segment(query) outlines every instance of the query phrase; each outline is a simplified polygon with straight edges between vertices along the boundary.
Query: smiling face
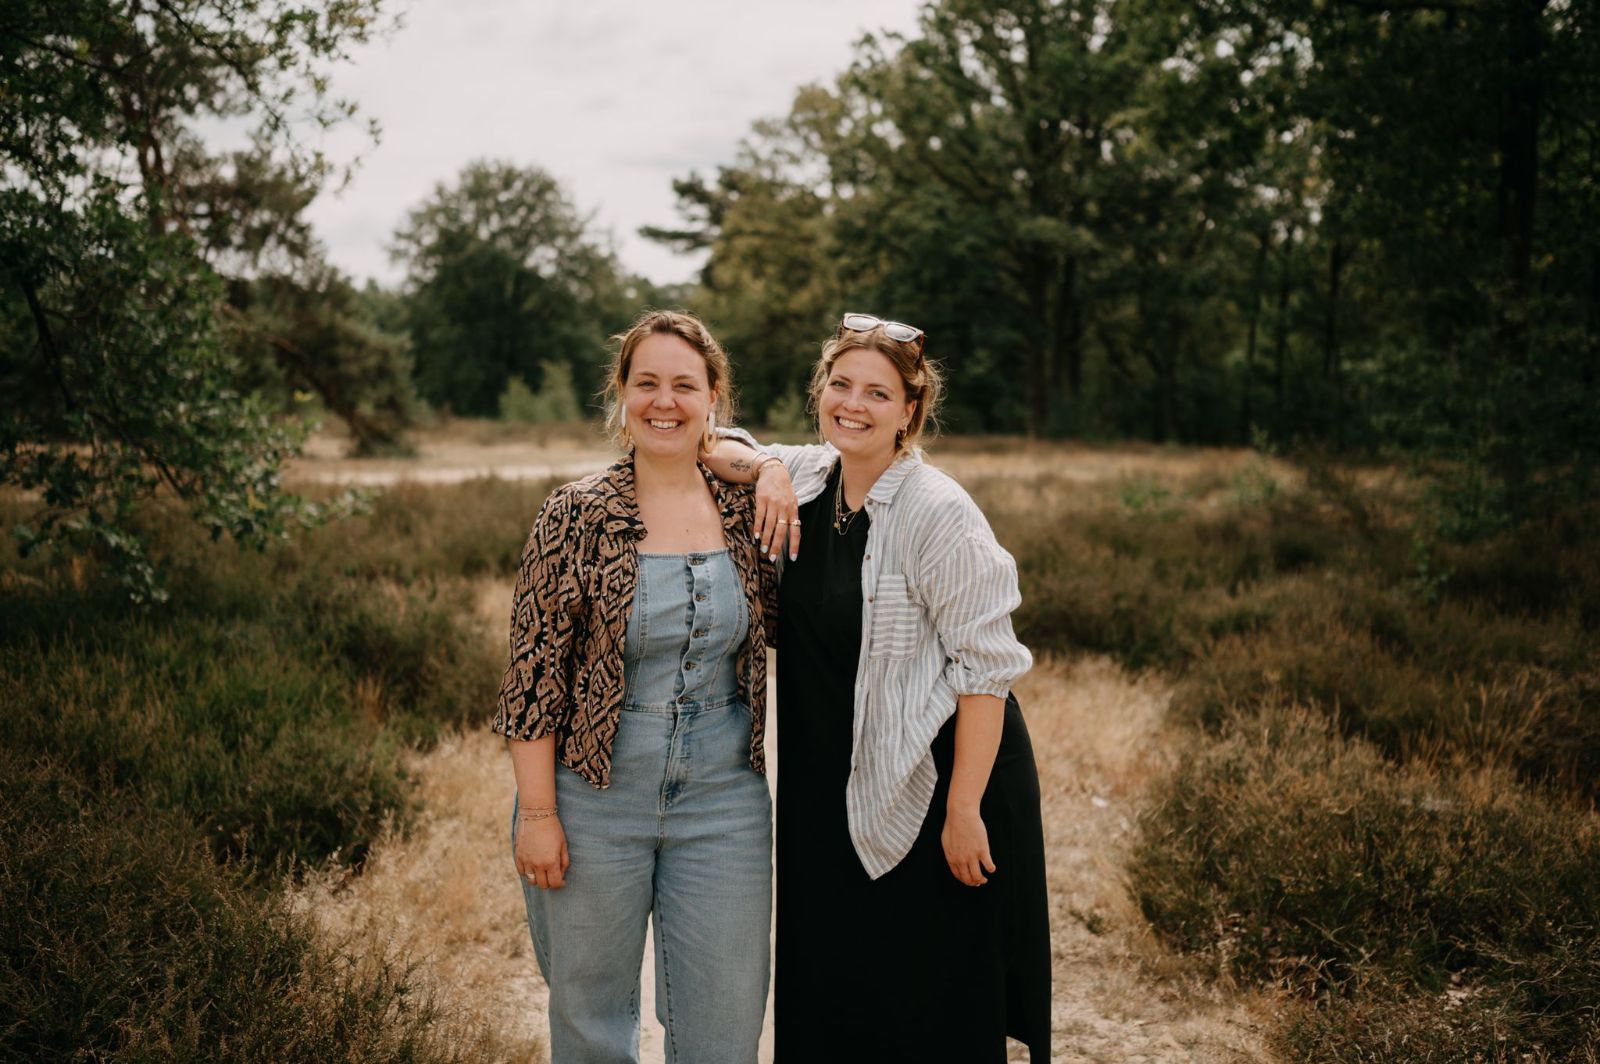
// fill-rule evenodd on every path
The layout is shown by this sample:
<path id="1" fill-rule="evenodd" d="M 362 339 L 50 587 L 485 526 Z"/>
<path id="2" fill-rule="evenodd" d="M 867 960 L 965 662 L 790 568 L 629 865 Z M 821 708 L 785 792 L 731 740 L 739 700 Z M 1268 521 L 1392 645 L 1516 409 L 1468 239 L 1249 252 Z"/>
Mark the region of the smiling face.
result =
<path id="1" fill-rule="evenodd" d="M 894 455 L 896 434 L 908 425 L 916 405 L 907 399 L 904 383 L 893 362 L 880 351 L 857 347 L 841 353 L 834 360 L 817 400 L 818 419 L 823 436 L 842 453 L 860 459 L 888 461 Z"/>
<path id="2" fill-rule="evenodd" d="M 716 393 L 709 384 L 706 359 L 681 337 L 668 333 L 655 333 L 644 338 L 633 353 L 622 392 L 626 426 L 638 450 L 659 457 L 696 454 L 705 431 L 708 413 L 715 403 Z"/>

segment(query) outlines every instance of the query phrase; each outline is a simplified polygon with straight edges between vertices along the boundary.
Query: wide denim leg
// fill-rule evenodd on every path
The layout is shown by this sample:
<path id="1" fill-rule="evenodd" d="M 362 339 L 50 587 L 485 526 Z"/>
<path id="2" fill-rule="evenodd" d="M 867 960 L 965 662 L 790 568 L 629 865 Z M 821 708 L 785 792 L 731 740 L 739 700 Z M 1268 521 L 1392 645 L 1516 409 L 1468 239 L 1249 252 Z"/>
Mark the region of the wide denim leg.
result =
<path id="1" fill-rule="evenodd" d="M 557 765 L 557 800 L 572 862 L 561 890 L 542 890 L 521 879 L 530 930 L 538 963 L 550 990 L 549 1011 L 552 1063 L 562 1064 L 635 1064 L 639 1059 L 639 977 L 653 890 L 654 818 L 615 787 L 599 792 L 571 771 Z M 518 827 L 513 809 L 512 852 Z"/>
<path id="2" fill-rule="evenodd" d="M 631 707 L 623 712 L 613 752 L 613 786 L 600 791 L 564 767 L 557 767 L 557 797 L 572 863 L 563 890 L 547 891 L 522 883 L 538 963 L 550 988 L 551 1064 L 637 1064 L 639 1049 L 639 977 L 647 915 L 655 911 L 658 1016 L 665 1028 L 668 1064 L 754 1064 L 767 994 L 772 877 L 770 795 L 766 780 L 749 767 L 750 710 L 736 700 Z"/>
<path id="3" fill-rule="evenodd" d="M 674 1064 L 755 1064 L 769 984 L 772 883 L 770 793 L 765 779 L 748 766 L 750 710 L 736 701 L 680 717 L 664 790 L 665 828 L 657 858 L 654 905 L 658 1017 L 666 1030 L 667 1062 Z"/>

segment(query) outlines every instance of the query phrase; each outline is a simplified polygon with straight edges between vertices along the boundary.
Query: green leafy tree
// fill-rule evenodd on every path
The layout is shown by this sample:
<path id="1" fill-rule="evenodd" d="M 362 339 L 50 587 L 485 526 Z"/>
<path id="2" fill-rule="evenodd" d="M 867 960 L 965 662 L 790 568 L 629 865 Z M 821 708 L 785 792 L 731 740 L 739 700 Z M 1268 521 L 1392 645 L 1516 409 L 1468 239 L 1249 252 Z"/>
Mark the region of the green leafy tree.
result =
<path id="1" fill-rule="evenodd" d="M 133 519 L 142 499 L 168 489 L 215 533 L 257 543 L 318 512 L 279 491 L 279 464 L 295 445 L 294 433 L 275 423 L 263 404 L 239 391 L 240 359 L 219 319 L 223 287 L 207 258 L 227 231 L 244 240 L 222 214 L 205 215 L 186 178 L 206 173 L 194 123 L 202 119 L 252 119 L 257 154 L 276 157 L 307 182 L 326 172 L 324 161 L 297 148 L 293 121 L 327 126 L 350 116 L 351 107 L 326 95 L 326 69 L 376 28 L 376 0 L 309 5 L 280 0 L 163 0 L 149 5 L 70 0 L 59 4 L 13 6 L 0 24 L 0 157 L 8 179 L 0 195 L 0 381 L 0 480 L 37 493 L 45 504 L 39 521 L 24 531 L 24 549 L 50 542 L 109 554 L 135 597 L 159 597 L 159 581 Z"/>
<path id="2" fill-rule="evenodd" d="M 1115 136 L 1138 74 L 1125 51 L 1126 28 L 1118 21 L 1101 19 L 1097 2 L 949 0 L 924 9 L 914 38 L 868 38 L 841 88 L 862 98 L 863 149 L 874 162 L 881 212 L 892 224 L 880 228 L 863 214 L 860 241 L 874 228 L 894 269 L 882 287 L 887 301 L 915 308 L 920 323 L 955 342 L 945 348 L 961 360 L 950 366 L 954 393 L 992 394 L 986 380 L 1020 385 L 1021 410 L 994 403 L 1001 417 L 989 426 L 1043 432 L 1052 427 L 1054 401 L 1082 393 L 1096 243 L 1086 225 L 1103 189 L 1104 143 Z"/>
<path id="3" fill-rule="evenodd" d="M 494 416 L 507 381 L 516 375 L 536 390 L 542 385 L 542 364 L 568 364 L 579 388 L 591 394 L 598 385 L 607 334 L 625 322 L 630 301 L 613 253 L 590 233 L 589 219 L 581 215 L 554 178 L 538 169 L 497 162 L 469 163 L 453 186 L 439 185 L 425 202 L 413 210 L 393 238 L 392 255 L 407 267 L 406 295 L 418 390 L 426 400 L 462 415 Z"/>
<path id="4" fill-rule="evenodd" d="M 1115 125 L 1101 147 L 1100 188 L 1091 229 L 1095 247 L 1092 325 L 1102 364 L 1093 403 L 1121 434 L 1203 442 L 1249 439 L 1253 414 L 1239 411 L 1255 360 L 1268 258 L 1294 205 L 1281 193 L 1302 138 L 1280 143 L 1274 117 L 1284 81 L 1294 79 L 1295 56 L 1274 52 L 1230 25 L 1194 20 L 1186 7 L 1159 0 L 1141 0 L 1118 7 L 1124 28 L 1119 41 L 1122 65 L 1137 72 Z"/>
<path id="5" fill-rule="evenodd" d="M 834 89 L 804 88 L 784 122 L 759 123 L 736 164 L 723 170 L 715 188 L 696 180 L 678 183 L 680 205 L 693 227 L 652 234 L 711 249 L 703 297 L 731 334 L 817 337 L 847 303 L 906 317 L 927 329 L 951 379 L 949 419 L 956 428 L 1049 431 L 1112 425 L 1126 431 L 1132 412 L 1148 412 L 1135 430 L 1168 437 L 1228 432 L 1191 413 L 1216 406 L 1201 400 L 1180 411 L 1181 386 L 1226 359 L 1231 330 L 1216 326 L 1230 311 L 1210 292 L 1233 267 L 1233 222 L 1266 131 L 1238 76 L 1243 56 L 1168 63 L 1195 43 L 1183 37 L 1177 5 L 947 1 L 924 8 L 916 36 L 869 36 Z M 1195 291 L 1208 294 L 1204 307 L 1191 306 Z"/>
<path id="6" fill-rule="evenodd" d="M 284 388 L 309 388 L 349 428 L 359 454 L 396 448 L 404 428 L 414 422 L 416 401 L 411 384 L 410 341 L 403 331 L 382 326 L 369 297 L 364 297 L 340 271 L 314 258 L 302 263 L 296 274 L 266 274 L 236 288 L 231 319 L 237 334 L 235 344 L 245 359 L 247 379 L 268 395 Z M 290 395 L 278 395 L 278 406 L 291 405 Z"/>
<path id="7" fill-rule="evenodd" d="M 328 263 L 303 214 L 316 195 L 322 175 L 258 150 L 187 158 L 182 169 L 183 225 L 197 236 L 208 261 L 227 278 L 228 322 L 242 361 L 243 383 L 288 410 L 292 394 L 308 390 L 347 425 L 359 453 L 397 448 L 415 413 L 408 339 L 401 321 L 381 322 L 373 301 L 358 297 L 350 282 Z"/>

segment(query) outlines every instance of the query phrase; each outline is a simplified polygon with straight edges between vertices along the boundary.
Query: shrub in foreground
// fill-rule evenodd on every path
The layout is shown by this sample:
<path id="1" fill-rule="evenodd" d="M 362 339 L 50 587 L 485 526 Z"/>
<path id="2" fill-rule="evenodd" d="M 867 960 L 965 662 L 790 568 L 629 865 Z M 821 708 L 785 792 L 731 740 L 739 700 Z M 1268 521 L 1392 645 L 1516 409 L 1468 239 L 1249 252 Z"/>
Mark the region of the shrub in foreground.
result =
<path id="1" fill-rule="evenodd" d="M 292 545 L 262 555 L 219 544 L 203 555 L 190 543 L 184 564 L 173 566 L 170 602 L 145 611 L 131 606 L 112 587 L 51 569 L 0 586 L 0 705 L 0 746 L 57 760 L 83 780 L 195 819 L 219 858 L 247 856 L 262 867 L 320 862 L 332 855 L 358 863 L 389 817 L 404 819 L 412 804 L 401 755 L 407 744 L 428 742 L 445 726 L 481 719 L 491 705 L 504 651 L 487 643 L 474 622 L 471 591 L 463 582 L 423 580 L 408 587 L 342 569 L 336 535 L 345 534 L 352 553 L 384 535 L 365 524 L 319 529 L 316 547 Z"/>
<path id="2" fill-rule="evenodd" d="M 1439 993 L 1417 993 L 1376 980 L 1364 985 L 1359 993 L 1331 998 L 1317 1004 L 1291 1007 L 1270 1040 L 1286 1059 L 1303 1064 L 1352 1064 L 1356 1062 L 1393 1062 L 1397 1064 L 1600 1064 L 1600 1028 L 1593 1019 L 1577 1019 L 1570 1037 L 1556 1037 L 1545 1043 L 1523 1026 L 1529 1017 L 1526 1001 L 1516 988 L 1504 984 L 1452 986 Z M 1594 964 L 1594 958 L 1568 958 L 1564 961 Z"/>
<path id="3" fill-rule="evenodd" d="M 51 608 L 63 609 L 63 626 L 36 625 L 0 640 L 0 699 L 9 709 L 0 719 L 0 745 L 58 758 L 85 779 L 198 819 L 218 856 L 248 856 L 264 864 L 319 861 L 334 853 L 358 862 L 388 815 L 404 815 L 410 804 L 399 744 L 438 730 L 438 715 L 458 716 L 489 703 L 494 667 L 458 618 L 436 604 L 400 602 L 384 606 L 313 579 L 240 608 L 211 605 L 188 609 L 190 588 L 175 580 L 173 601 L 161 616 L 95 609 L 95 597 L 60 591 Z M 451 704 L 437 705 L 442 692 L 478 691 Z M 7 607 L 24 614 L 29 603 L 12 597 Z"/>
<path id="4" fill-rule="evenodd" d="M 1250 594 L 1265 620 L 1252 631 L 1221 635 L 1184 671 L 1173 703 L 1176 718 L 1211 730 L 1265 702 L 1286 701 L 1304 705 L 1335 721 L 1343 733 L 1368 739 L 1394 761 L 1464 757 L 1476 764 L 1510 768 L 1526 781 L 1553 784 L 1587 800 L 1600 796 L 1600 661 L 1586 632 L 1560 621 L 1503 615 L 1453 602 L 1430 606 L 1351 577 L 1345 580 L 1287 579 Z"/>
<path id="5" fill-rule="evenodd" d="M 1600 584 L 1600 541 L 1580 533 L 1578 519 L 1547 529 L 1527 529 L 1472 547 L 1452 547 L 1431 558 L 1423 580 L 1407 513 L 1381 515 L 1358 496 L 1332 502 L 1310 490 L 1285 491 L 1260 502 L 1164 492 L 1163 509 L 1129 505 L 1126 484 L 1120 509 L 1103 488 L 1055 482 L 1021 494 L 990 485 L 981 491 L 999 537 L 1017 557 L 1024 597 L 1015 619 L 1019 635 L 1033 646 L 1065 653 L 1106 652 L 1132 668 L 1165 667 L 1175 674 L 1177 716 L 1209 728 L 1268 699 L 1295 701 L 1334 719 L 1345 733 L 1371 740 L 1396 762 L 1462 757 L 1479 764 L 1510 767 L 1526 781 L 1563 787 L 1587 802 L 1600 797 L 1600 650 L 1593 629 Z"/>
<path id="6" fill-rule="evenodd" d="M 1283 985 L 1322 1006 L 1284 1029 L 1298 1060 L 1441 1060 L 1422 1047 L 1457 1041 L 1457 1060 L 1583 1059 L 1600 1034 L 1600 828 L 1592 813 L 1545 800 L 1497 774 L 1455 777 L 1392 765 L 1368 744 L 1343 738 L 1324 719 L 1302 710 L 1269 707 L 1224 729 L 1221 739 L 1202 743 L 1174 772 L 1164 796 L 1144 817 L 1130 869 L 1139 903 L 1156 928 L 1182 949 L 1208 953 L 1234 977 Z M 1334 1051 L 1338 1040 L 1386 1039 L 1402 1021 L 1415 1037 L 1413 1050 L 1400 1045 Z M 1408 1003 L 1385 1026 L 1368 1020 L 1398 994 Z"/>
<path id="7" fill-rule="evenodd" d="M 230 867 L 218 866 L 195 841 L 196 833 L 185 818 L 124 801 L 106 801 L 66 770 L 0 751 L 0 953 L 0 1061 L 253 1062 L 320 1064 L 336 1060 L 429 1064 L 481 1060 L 480 1046 L 450 1044 L 432 1007 L 409 986 L 406 971 L 341 960 L 317 944 L 304 921 L 289 914 L 280 902 L 242 886 Z"/>

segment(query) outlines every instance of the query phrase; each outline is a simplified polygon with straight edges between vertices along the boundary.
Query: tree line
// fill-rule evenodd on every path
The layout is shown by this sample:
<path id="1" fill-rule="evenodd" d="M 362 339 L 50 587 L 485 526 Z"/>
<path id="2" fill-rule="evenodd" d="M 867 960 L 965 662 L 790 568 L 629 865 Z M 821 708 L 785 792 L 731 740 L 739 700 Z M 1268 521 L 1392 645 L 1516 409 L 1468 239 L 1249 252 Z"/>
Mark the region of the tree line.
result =
<path id="1" fill-rule="evenodd" d="M 945 0 L 925 6 L 912 34 L 868 36 L 836 82 L 800 89 L 787 116 L 757 124 L 735 161 L 675 182 L 683 223 L 651 232 L 676 246 L 709 251 L 698 300 L 739 358 L 747 397 L 758 409 L 799 388 L 821 337 L 848 306 L 877 310 L 922 325 L 952 378 L 949 424 L 962 431 L 1382 450 L 1423 458 L 1449 483 L 1459 519 L 1480 529 L 1586 497 L 1600 438 L 1594 387 L 1600 344 L 1600 7 L 1563 0 Z"/>
<path id="2" fill-rule="evenodd" d="M 48 504 L 27 543 L 63 542 L 115 556 L 136 594 L 156 587 L 129 515 L 160 489 L 182 497 L 215 534 L 256 541 L 319 513 L 278 490 L 278 471 L 308 397 L 346 422 L 361 448 L 392 447 L 428 408 L 469 415 L 566 413 L 596 390 L 607 337 L 646 305 L 685 304 L 708 319 L 736 359 L 746 420 L 793 423 L 815 350 L 844 309 L 865 309 L 921 325 L 952 383 L 947 426 L 956 431 L 1388 451 L 1428 463 L 1462 533 L 1490 530 L 1587 497 L 1600 436 L 1593 389 L 1600 350 L 1600 16 L 1593 4 L 1564 0 L 935 0 L 910 34 L 868 34 L 839 78 L 798 90 L 788 114 L 756 123 L 733 160 L 675 182 L 681 217 L 644 235 L 707 256 L 697 285 L 665 290 L 630 275 L 563 188 L 537 166 L 477 161 L 407 214 L 389 245 L 406 278 L 396 290 L 357 285 L 330 264 L 303 212 L 339 172 L 296 132 L 359 119 L 354 104 L 331 96 L 327 73 L 386 27 L 378 0 L 315 5 L 286 0 L 67 0 L 12 8 L 0 21 L 0 390 L 0 480 L 39 492 Z M 254 123 L 247 149 L 217 153 L 195 131 L 214 117 Z"/>

